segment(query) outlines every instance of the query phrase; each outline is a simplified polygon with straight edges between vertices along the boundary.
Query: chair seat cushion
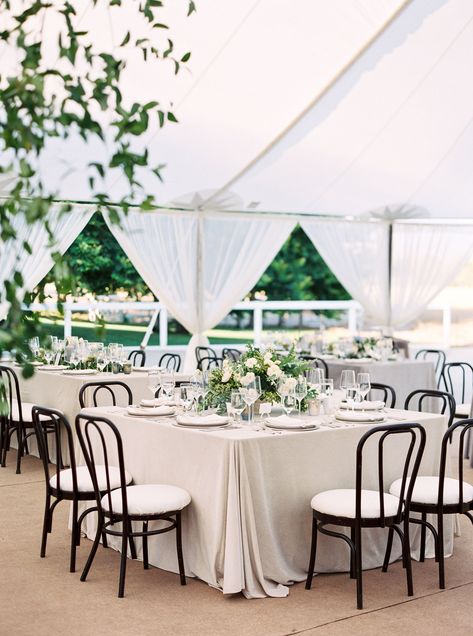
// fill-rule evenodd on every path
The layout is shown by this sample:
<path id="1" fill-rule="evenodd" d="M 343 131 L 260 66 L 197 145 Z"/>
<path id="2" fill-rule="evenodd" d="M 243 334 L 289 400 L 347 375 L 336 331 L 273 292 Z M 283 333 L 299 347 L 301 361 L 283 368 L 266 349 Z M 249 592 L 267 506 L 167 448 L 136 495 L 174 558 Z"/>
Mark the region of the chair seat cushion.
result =
<path id="1" fill-rule="evenodd" d="M 172 485 L 137 485 L 127 487 L 127 501 L 129 514 L 138 515 L 149 515 L 162 514 L 176 510 L 181 510 L 191 502 L 191 496 L 186 490 Z M 112 492 L 111 497 L 113 512 L 120 515 L 122 512 L 122 494 L 120 489 Z M 102 499 L 102 506 L 104 510 L 109 511 L 109 504 L 108 497 L 106 494 Z"/>
<path id="2" fill-rule="evenodd" d="M 23 421 L 24 422 L 32 423 L 32 409 L 35 404 L 27 402 L 22 400 L 21 402 Z M 19 421 L 19 409 L 17 400 L 12 400 L 12 406 L 11 419 L 14 423 Z M 40 415 L 40 421 L 50 421 L 50 418 L 44 415 Z"/>
<path id="3" fill-rule="evenodd" d="M 415 503 L 432 504 L 437 504 L 438 498 L 439 476 L 421 476 L 416 479 L 411 502 Z M 451 478 L 445 478 L 444 483 L 444 504 L 459 504 L 459 481 Z M 463 481 L 463 498 L 464 502 L 469 502 L 473 500 L 473 486 Z M 399 496 L 401 488 L 401 479 L 397 479 L 390 487 L 390 493 Z"/>
<path id="4" fill-rule="evenodd" d="M 312 498 L 311 503 L 311 508 L 323 514 L 339 517 L 355 518 L 356 514 L 356 489 L 336 489 L 322 492 Z M 380 497 L 378 491 L 366 490 L 362 490 L 361 497 L 361 514 L 362 518 L 378 518 L 380 515 Z M 399 498 L 390 494 L 384 493 L 384 516 L 396 516 L 399 504 Z"/>
<path id="5" fill-rule="evenodd" d="M 87 466 L 80 466 L 76 468 L 77 478 L 78 492 L 94 492 L 92 480 Z M 61 471 L 59 483 L 61 491 L 73 492 L 72 469 L 66 469 Z M 100 491 L 107 491 L 107 484 L 105 466 L 101 465 L 96 465 L 97 480 Z M 118 468 L 109 466 L 109 471 L 110 487 L 112 490 L 120 487 L 120 474 Z M 57 488 L 57 477 L 55 474 L 50 480 L 50 484 L 52 488 Z M 132 481 L 132 477 L 129 473 L 125 472 L 126 482 L 129 485 Z"/>
<path id="6" fill-rule="evenodd" d="M 469 403 L 458 404 L 456 405 L 455 414 L 456 417 L 469 418 L 470 416 L 471 409 L 472 405 L 470 401 Z"/>

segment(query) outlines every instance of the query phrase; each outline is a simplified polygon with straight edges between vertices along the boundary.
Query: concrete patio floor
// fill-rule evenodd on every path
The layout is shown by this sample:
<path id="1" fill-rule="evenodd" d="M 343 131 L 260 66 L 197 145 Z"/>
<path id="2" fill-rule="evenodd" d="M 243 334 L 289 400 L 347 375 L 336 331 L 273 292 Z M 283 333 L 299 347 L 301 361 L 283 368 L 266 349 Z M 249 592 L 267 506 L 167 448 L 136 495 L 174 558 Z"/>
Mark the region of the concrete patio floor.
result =
<path id="1" fill-rule="evenodd" d="M 22 475 L 15 475 L 13 456 L 10 452 L 8 467 L 0 470 L 0 570 L 2 577 L 0 596 L 0 634 L 7 636 L 35 635 L 100 636 L 195 635 L 282 636 L 293 634 L 331 636 L 414 633 L 418 636 L 440 634 L 472 634 L 473 620 L 470 608 L 473 595 L 473 529 L 468 519 L 462 518 L 462 536 L 456 539 L 454 556 L 446 561 L 447 590 L 439 591 L 437 581 L 437 567 L 433 560 L 413 564 L 415 597 L 407 598 L 404 572 L 400 563 L 395 563 L 385 575 L 379 569 L 364 573 L 365 610 L 356 611 L 354 582 L 345 574 L 321 575 L 316 577 L 311 591 L 306 591 L 303 584 L 293 585 L 288 598 L 248 600 L 239 595 L 227 597 L 198 580 L 188 579 L 187 587 L 181 587 L 176 575 L 154 568 L 144 572 L 141 562 L 128 561 L 126 598 L 117 599 L 119 556 L 117 552 L 100 548 L 87 582 L 82 584 L 78 577 L 92 543 L 84 539 L 78 551 L 78 573 L 68 573 L 69 533 L 67 527 L 69 506 L 65 501 L 56 508 L 53 531 L 49 536 L 47 558 L 39 559 L 39 547 L 44 501 L 43 469 L 37 458 L 26 457 Z M 465 478 L 473 484 L 473 471 L 468 470 Z"/>

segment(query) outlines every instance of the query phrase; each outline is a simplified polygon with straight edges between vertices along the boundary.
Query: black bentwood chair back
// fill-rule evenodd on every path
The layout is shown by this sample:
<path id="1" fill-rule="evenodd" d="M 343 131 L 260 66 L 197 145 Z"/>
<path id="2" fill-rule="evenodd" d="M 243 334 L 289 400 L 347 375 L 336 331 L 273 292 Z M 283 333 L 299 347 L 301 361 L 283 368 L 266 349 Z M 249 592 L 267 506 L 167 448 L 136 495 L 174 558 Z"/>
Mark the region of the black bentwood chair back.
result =
<path id="1" fill-rule="evenodd" d="M 455 417 L 462 418 L 468 418 L 470 414 L 473 388 L 473 366 L 466 362 L 449 362 L 444 365 L 443 372 L 443 378 L 447 391 L 454 395 L 457 403 Z"/>
<path id="2" fill-rule="evenodd" d="M 370 395 L 370 399 L 375 399 L 380 393 L 381 395 L 380 399 L 385 402 L 386 408 L 395 408 L 396 400 L 396 394 L 395 389 L 391 386 L 386 384 L 380 383 L 371 383 Z M 373 391 L 375 392 L 375 396 L 373 396 Z"/>
<path id="3" fill-rule="evenodd" d="M 90 507 L 84 510 L 79 517 L 78 512 L 78 501 L 95 501 L 95 494 L 87 466 L 76 467 L 73 434 L 68 420 L 62 412 L 52 409 L 34 406 L 32 410 L 32 415 L 38 446 L 39 453 L 42 460 L 45 478 L 46 496 L 40 555 L 44 559 L 46 552 L 47 536 L 52 530 L 53 513 L 58 503 L 62 501 L 72 501 L 72 527 L 70 557 L 70 572 L 75 572 L 76 554 L 76 549 L 80 544 L 81 525 L 84 518 L 92 511 L 97 511 L 97 507 Z M 58 466 L 63 466 L 69 462 L 70 468 L 52 472 L 48 457 L 47 433 L 44 426 L 45 418 L 48 422 L 49 432 L 53 433 L 57 450 Z M 116 477 L 110 484 L 117 486 Z M 106 539 L 104 534 L 104 544 L 106 547 Z"/>
<path id="4" fill-rule="evenodd" d="M 397 533 L 401 540 L 403 555 L 403 563 L 406 570 L 408 596 L 413 596 L 413 589 L 409 532 L 409 507 L 413 489 L 425 446 L 426 435 L 423 427 L 417 423 L 404 423 L 400 424 L 377 426 L 366 432 L 359 441 L 356 453 L 356 488 L 349 490 L 330 490 L 315 495 L 311 502 L 313 513 L 312 540 L 306 588 L 311 588 L 315 564 L 318 532 L 333 537 L 339 538 L 346 542 L 350 549 L 350 578 L 357 578 L 357 609 L 363 609 L 362 574 L 362 539 L 361 532 L 363 528 L 388 527 Z M 384 465 L 384 446 L 386 439 L 405 435 L 407 446 L 403 461 L 402 480 L 399 497 L 388 494 L 385 490 Z M 377 491 L 363 489 L 364 460 L 363 456 L 368 440 L 377 443 L 377 468 L 378 486 Z M 350 538 L 342 533 L 327 529 L 326 525 L 348 527 L 352 530 Z M 403 457 L 396 448 L 396 456 Z M 397 526 L 403 522 L 403 531 Z"/>
<path id="5" fill-rule="evenodd" d="M 437 388 L 440 389 L 443 381 L 443 377 L 442 375 L 444 366 L 446 361 L 446 357 L 445 353 L 441 350 L 433 349 L 421 349 L 416 353 L 415 358 L 416 359 L 424 360 L 433 362 L 437 381 Z"/>
<path id="6" fill-rule="evenodd" d="M 204 357 L 200 359 L 200 360 L 197 366 L 198 370 L 203 372 L 212 369 L 221 367 L 222 361 L 220 358 L 208 357 Z"/>
<path id="7" fill-rule="evenodd" d="M 98 511 L 98 522 L 96 535 L 80 581 L 85 581 L 97 551 L 101 533 L 121 537 L 121 559 L 118 596 L 124 597 L 127 555 L 127 547 L 129 542 L 132 558 L 136 558 L 134 539 L 141 536 L 143 543 L 143 559 L 144 569 L 149 569 L 148 554 L 148 537 L 176 530 L 176 540 L 177 558 L 181 585 L 186 585 L 181 536 L 181 512 L 191 501 L 190 495 L 183 489 L 169 485 L 147 485 L 128 486 L 127 475 L 125 468 L 122 438 L 118 429 L 110 420 L 102 417 L 92 417 L 79 414 L 75 420 L 77 434 L 85 460 L 91 475 L 95 493 Z M 112 492 L 110 486 L 105 494 L 99 489 L 99 476 L 96 470 L 96 456 L 103 459 L 103 475 L 109 487 L 113 476 L 108 458 L 116 456 L 120 481 L 118 488 Z M 158 529 L 148 529 L 149 521 L 166 520 L 167 525 Z M 141 522 L 142 530 L 134 530 L 131 522 Z"/>
<path id="8" fill-rule="evenodd" d="M 223 348 L 222 351 L 222 357 L 223 359 L 227 359 L 233 362 L 237 362 L 241 356 L 242 352 L 240 350 L 233 348 Z"/>
<path id="9" fill-rule="evenodd" d="M 325 378 L 328 379 L 329 375 L 327 374 L 329 373 L 328 366 L 324 360 L 315 356 L 307 355 L 301 355 L 298 357 L 302 360 L 310 362 L 314 367 L 323 369 L 325 374 Z"/>
<path id="10" fill-rule="evenodd" d="M 117 406 L 117 396 L 126 399 L 128 405 L 133 405 L 133 397 L 132 392 L 128 385 L 120 381 L 96 381 L 84 384 L 79 391 L 79 399 L 80 407 L 90 406 L 90 404 L 86 404 L 88 395 L 91 395 L 91 401 L 93 406 L 95 407 L 99 406 L 97 399 L 98 395 L 103 394 L 106 399 L 110 399 L 113 406 Z"/>
<path id="11" fill-rule="evenodd" d="M 132 363 L 132 366 L 137 367 L 144 367 L 146 362 L 146 356 L 145 351 L 141 350 L 134 350 L 129 353 L 128 358 Z"/>
<path id="12" fill-rule="evenodd" d="M 468 517 L 473 525 L 473 485 L 464 481 L 463 459 L 465 447 L 465 437 L 469 436 L 473 427 L 473 419 L 460 420 L 448 428 L 443 437 L 442 441 L 440 463 L 438 476 L 419 476 L 413 490 L 410 506 L 410 512 L 421 513 L 421 518 L 410 518 L 410 522 L 421 525 L 420 561 L 424 561 L 425 557 L 426 529 L 429 529 L 434 538 L 436 560 L 439 565 L 439 589 L 445 589 L 443 514 L 462 514 Z M 457 429 L 461 429 L 458 438 L 458 462 L 456 471 L 449 470 L 449 474 L 457 474 L 457 479 L 446 477 L 447 463 L 449 454 L 448 447 L 451 443 Z M 435 514 L 437 518 L 437 529 L 427 521 L 427 514 Z M 396 493 L 399 488 L 399 479 L 390 486 L 390 493 Z M 386 570 L 390 554 L 392 539 L 388 543 L 385 561 Z"/>
<path id="13" fill-rule="evenodd" d="M 12 368 L 2 365 L 0 368 L 0 389 L 3 400 L 7 405 L 8 413 L 0 416 L 0 441 L 1 463 L 2 467 L 6 467 L 6 456 L 10 448 L 11 438 L 15 432 L 18 440 L 17 455 L 16 474 L 21 473 L 21 461 L 25 452 L 28 452 L 28 439 L 35 434 L 32 418 L 32 409 L 34 405 L 21 400 L 18 376 Z M 45 432 L 52 432 L 52 429 L 44 422 Z"/>
<path id="14" fill-rule="evenodd" d="M 179 372 L 181 365 L 181 356 L 176 353 L 166 353 L 161 356 L 159 362 L 159 366 L 165 368 L 170 371 Z"/>
<path id="15" fill-rule="evenodd" d="M 404 410 L 411 410 L 431 412 L 437 412 L 448 417 L 447 424 L 448 428 L 452 425 L 456 409 L 456 403 L 454 397 L 449 392 L 437 390 L 430 390 L 418 389 L 410 393 L 406 398 L 404 406 Z"/>
<path id="16" fill-rule="evenodd" d="M 195 348 L 195 352 L 197 364 L 201 361 L 202 358 L 213 358 L 217 360 L 218 360 L 218 357 L 216 351 L 210 347 L 202 346 L 198 346 L 196 347 Z"/>

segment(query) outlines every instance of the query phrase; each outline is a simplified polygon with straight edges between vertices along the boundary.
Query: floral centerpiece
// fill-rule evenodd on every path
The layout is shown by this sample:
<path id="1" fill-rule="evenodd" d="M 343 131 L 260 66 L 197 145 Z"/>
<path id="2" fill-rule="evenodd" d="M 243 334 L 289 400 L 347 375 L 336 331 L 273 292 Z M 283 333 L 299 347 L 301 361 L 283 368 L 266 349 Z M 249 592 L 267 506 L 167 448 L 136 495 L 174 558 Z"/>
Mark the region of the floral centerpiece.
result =
<path id="1" fill-rule="evenodd" d="M 246 349 L 237 362 L 225 359 L 221 368 L 213 369 L 209 374 L 209 390 L 206 397 L 208 406 L 216 408 L 223 413 L 226 409 L 226 404 L 231 398 L 231 392 L 246 386 L 258 376 L 260 379 L 262 392 L 260 398 L 260 402 L 277 403 L 281 401 L 277 391 L 279 381 L 284 376 L 295 380 L 311 367 L 309 363 L 299 359 L 293 347 L 286 352 L 276 352 L 272 348 L 260 349 L 248 344 Z M 307 397 L 313 399 L 317 397 L 317 392 L 310 388 Z M 307 409 L 307 398 L 301 404 L 303 410 Z"/>

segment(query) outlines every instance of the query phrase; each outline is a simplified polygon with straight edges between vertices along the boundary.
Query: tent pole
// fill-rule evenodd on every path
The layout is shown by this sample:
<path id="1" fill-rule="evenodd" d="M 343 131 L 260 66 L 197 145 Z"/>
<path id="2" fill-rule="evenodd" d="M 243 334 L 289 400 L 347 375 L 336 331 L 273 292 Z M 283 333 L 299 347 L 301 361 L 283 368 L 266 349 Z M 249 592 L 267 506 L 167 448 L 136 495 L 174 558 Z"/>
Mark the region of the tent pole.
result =
<path id="1" fill-rule="evenodd" d="M 391 336 L 393 331 L 392 326 L 392 277 L 393 237 L 393 222 L 389 222 L 388 227 L 388 252 L 387 256 L 388 260 L 388 272 L 387 270 L 388 278 L 387 290 L 388 312 L 387 328 L 388 332 L 386 335 Z"/>
<path id="2" fill-rule="evenodd" d="M 197 259 L 196 267 L 197 279 L 196 283 L 197 301 L 197 323 L 198 329 L 197 333 L 201 336 L 202 326 L 203 302 L 203 279 L 202 281 L 203 273 L 203 223 L 204 219 L 201 213 L 197 210 L 198 217 L 197 224 L 197 230 L 196 261 Z"/>

